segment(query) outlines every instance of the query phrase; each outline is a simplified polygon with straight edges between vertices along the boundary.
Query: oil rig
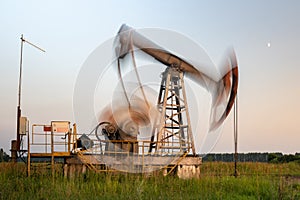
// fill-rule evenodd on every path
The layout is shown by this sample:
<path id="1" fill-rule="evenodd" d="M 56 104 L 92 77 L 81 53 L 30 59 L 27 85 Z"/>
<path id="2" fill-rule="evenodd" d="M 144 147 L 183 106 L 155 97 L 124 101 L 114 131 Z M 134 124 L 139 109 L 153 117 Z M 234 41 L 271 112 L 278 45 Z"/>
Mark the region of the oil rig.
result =
<path id="1" fill-rule="evenodd" d="M 211 77 L 198 69 L 193 64 L 161 47 L 132 28 L 126 25 L 122 25 L 115 39 L 113 48 L 116 58 L 116 67 L 123 95 L 122 104 L 109 107 L 103 111 L 98 123 L 90 134 L 78 134 L 76 125 L 68 121 L 52 121 L 48 124 L 30 124 L 26 117 L 21 116 L 18 106 L 17 139 L 12 141 L 12 157 L 14 161 L 18 157 L 23 158 L 27 165 L 28 177 L 36 170 L 34 169 L 43 165 L 51 166 L 52 173 L 55 173 L 57 163 L 61 164 L 65 176 L 72 176 L 91 170 L 97 172 L 120 172 L 149 174 L 160 172 L 166 175 L 175 173 L 181 178 L 200 177 L 200 167 L 202 160 L 195 150 L 194 134 L 192 131 L 191 122 L 187 100 L 188 96 L 185 86 L 185 78 L 190 79 L 202 87 L 207 88 L 211 87 L 212 106 L 211 110 L 212 116 L 210 121 L 209 130 L 214 130 L 220 127 L 229 114 L 234 102 L 237 93 L 238 79 L 238 68 L 236 58 L 233 52 L 228 58 L 228 62 L 219 80 L 215 80 Z M 156 60 L 166 68 L 161 75 L 160 87 L 155 105 L 148 100 L 146 92 L 140 79 L 135 60 L 135 51 L 140 51 Z M 129 57 L 132 59 L 137 82 L 135 90 L 138 90 L 141 95 L 129 90 L 123 78 L 123 67 L 127 63 L 123 60 Z M 139 138 L 140 127 L 148 127 L 149 139 L 143 139 Z M 22 36 L 22 46 L 24 41 Z"/>

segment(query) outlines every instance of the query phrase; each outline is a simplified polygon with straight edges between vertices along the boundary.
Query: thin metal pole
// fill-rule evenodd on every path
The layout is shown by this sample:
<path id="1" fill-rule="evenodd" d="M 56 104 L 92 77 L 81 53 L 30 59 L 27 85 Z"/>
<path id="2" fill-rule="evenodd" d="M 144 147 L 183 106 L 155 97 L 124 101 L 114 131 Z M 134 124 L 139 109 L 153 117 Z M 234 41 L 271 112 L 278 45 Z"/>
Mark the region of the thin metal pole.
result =
<path id="1" fill-rule="evenodd" d="M 22 70 L 23 54 L 23 43 L 25 40 L 23 39 L 23 35 L 22 33 L 20 40 L 21 38 L 21 49 L 20 60 L 20 64 L 19 79 L 19 84 L 18 99 L 18 106 L 21 106 L 21 91 L 22 75 Z"/>
<path id="2" fill-rule="evenodd" d="M 20 151 L 21 138 L 19 132 L 20 127 L 21 109 L 21 102 L 22 78 L 22 74 L 23 56 L 23 43 L 25 42 L 34 47 L 38 49 L 43 52 L 45 52 L 45 50 L 39 47 L 24 39 L 23 35 L 22 33 L 20 40 L 21 38 L 21 50 L 20 61 L 19 78 L 18 93 L 18 97 L 17 114 L 17 147 L 17 151 Z"/>
<path id="3" fill-rule="evenodd" d="M 23 42 L 25 41 L 22 33 L 20 40 L 21 38 L 21 49 L 20 60 L 19 77 L 18 94 L 18 98 L 17 115 L 17 151 L 21 150 L 20 149 L 20 136 L 19 131 L 20 125 L 21 109 L 21 97 L 22 81 L 22 71 L 23 55 Z"/>
<path id="4" fill-rule="evenodd" d="M 234 158 L 235 162 L 234 167 L 235 168 L 234 171 L 234 176 L 236 177 L 238 176 L 237 167 L 238 156 L 237 147 L 238 131 L 238 100 L 237 95 L 235 100 L 234 107 L 234 141 L 235 151 Z"/>
<path id="5" fill-rule="evenodd" d="M 38 49 L 43 52 L 47 52 L 45 50 L 39 47 L 28 41 L 24 39 L 23 40 L 23 41 Z"/>

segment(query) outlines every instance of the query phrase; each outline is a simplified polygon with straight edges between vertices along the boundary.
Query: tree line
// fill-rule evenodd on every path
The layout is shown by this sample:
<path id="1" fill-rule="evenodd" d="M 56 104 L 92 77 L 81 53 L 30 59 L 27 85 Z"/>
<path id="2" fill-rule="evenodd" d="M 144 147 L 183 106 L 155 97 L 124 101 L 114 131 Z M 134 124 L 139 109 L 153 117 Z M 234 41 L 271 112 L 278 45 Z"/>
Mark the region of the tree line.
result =
<path id="1" fill-rule="evenodd" d="M 257 162 L 278 163 L 286 163 L 295 161 L 300 163 L 300 153 L 292 154 L 285 154 L 278 152 L 276 153 L 239 153 L 237 159 L 238 162 Z M 207 161 L 211 161 L 230 162 L 234 162 L 235 160 L 234 153 L 211 153 L 201 157 L 204 162 Z M 6 162 L 10 161 L 10 157 L 1 147 L 0 152 L 0 162 Z"/>
<path id="2" fill-rule="evenodd" d="M 296 161 L 300 163 L 300 153 L 292 154 L 285 154 L 281 153 L 277 152 L 279 153 L 239 153 L 237 159 L 238 162 L 258 162 L 279 163 L 285 163 L 289 162 Z M 208 154 L 201 159 L 204 161 L 213 161 L 230 162 L 234 162 L 235 160 L 234 153 L 211 153 L 209 154 Z"/>

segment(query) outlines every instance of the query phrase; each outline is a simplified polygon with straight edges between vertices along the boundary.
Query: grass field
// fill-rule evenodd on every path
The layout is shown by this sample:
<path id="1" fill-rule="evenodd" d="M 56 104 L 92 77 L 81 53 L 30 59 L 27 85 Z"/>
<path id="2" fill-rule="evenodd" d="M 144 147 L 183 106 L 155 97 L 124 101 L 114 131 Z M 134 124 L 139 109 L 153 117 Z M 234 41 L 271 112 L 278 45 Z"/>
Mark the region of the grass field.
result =
<path id="1" fill-rule="evenodd" d="M 25 164 L 0 163 L 0 200 L 15 199 L 104 199 L 208 199 L 300 199 L 300 163 L 273 164 L 259 163 L 238 163 L 239 176 L 236 178 L 232 176 L 233 170 L 233 163 L 208 162 L 201 166 L 201 179 L 182 180 L 174 176 L 165 177 L 161 176 L 143 177 L 142 175 L 122 174 L 117 175 L 109 174 L 95 174 L 90 172 L 82 176 L 70 179 L 62 177 L 61 173 L 57 173 L 54 177 L 49 173 L 42 173 L 34 174 L 30 177 L 26 177 L 26 168 Z"/>

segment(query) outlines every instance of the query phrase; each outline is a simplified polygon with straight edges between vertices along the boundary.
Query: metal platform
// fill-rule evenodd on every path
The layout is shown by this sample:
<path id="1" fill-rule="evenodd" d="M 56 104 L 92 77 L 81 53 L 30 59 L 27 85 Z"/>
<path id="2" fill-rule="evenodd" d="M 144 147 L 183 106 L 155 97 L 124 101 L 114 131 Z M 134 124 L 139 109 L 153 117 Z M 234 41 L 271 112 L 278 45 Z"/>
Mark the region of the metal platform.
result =
<path id="1" fill-rule="evenodd" d="M 192 156 L 190 153 L 191 148 L 178 144 L 172 143 L 177 148 L 169 148 L 168 152 L 163 149 L 160 151 L 148 152 L 154 142 L 148 141 L 123 141 L 101 140 L 85 136 L 89 145 L 87 149 L 78 145 L 78 136 L 76 130 L 76 125 L 66 133 L 57 133 L 49 130 L 49 125 L 32 125 L 32 136 L 28 137 L 27 168 L 28 176 L 30 176 L 32 166 L 37 167 L 36 159 L 40 160 L 44 160 L 43 167 L 46 162 L 50 166 L 54 175 L 57 167 L 54 167 L 58 162 L 63 165 L 63 175 L 70 177 L 80 175 L 88 170 L 98 173 L 103 172 L 116 172 L 137 173 L 148 174 L 161 172 L 165 175 L 172 173 L 176 173 L 180 178 L 180 173 L 184 171 L 184 177 L 199 177 L 200 173 L 200 167 L 202 160 L 200 156 Z M 164 142 L 154 144 L 158 146 L 170 146 L 170 143 Z M 132 146 L 136 147 L 135 151 L 131 151 L 126 148 L 120 148 L 125 146 L 127 147 Z"/>

